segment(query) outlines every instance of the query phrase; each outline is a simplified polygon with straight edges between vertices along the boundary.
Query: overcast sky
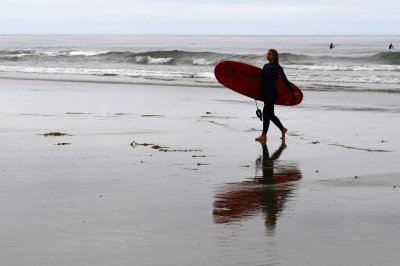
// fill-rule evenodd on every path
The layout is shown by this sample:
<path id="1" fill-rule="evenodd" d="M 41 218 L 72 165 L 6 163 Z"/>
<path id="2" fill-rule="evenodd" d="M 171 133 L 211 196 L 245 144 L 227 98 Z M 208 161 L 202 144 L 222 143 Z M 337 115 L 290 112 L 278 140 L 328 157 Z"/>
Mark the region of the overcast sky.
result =
<path id="1" fill-rule="evenodd" d="M 0 17 L 0 34 L 30 33 L 79 34 L 400 34 L 400 0 L 334 0 L 330 1 L 318 0 L 211 0 L 92 0 L 0 0 L 2 13 Z"/>

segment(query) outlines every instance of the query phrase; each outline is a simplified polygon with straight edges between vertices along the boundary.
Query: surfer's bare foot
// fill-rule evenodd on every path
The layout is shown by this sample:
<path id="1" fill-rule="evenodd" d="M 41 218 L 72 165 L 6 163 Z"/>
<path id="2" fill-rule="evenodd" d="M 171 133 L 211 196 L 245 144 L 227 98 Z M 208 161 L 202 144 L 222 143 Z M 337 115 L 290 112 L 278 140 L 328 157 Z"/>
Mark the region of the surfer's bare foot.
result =
<path id="1" fill-rule="evenodd" d="M 263 139 L 261 140 L 255 140 L 258 142 L 263 146 L 266 146 L 267 142 L 267 139 Z"/>
<path id="2" fill-rule="evenodd" d="M 284 140 L 285 140 L 285 134 L 287 133 L 288 129 L 287 128 L 283 128 L 281 132 L 282 132 L 282 136 L 281 139 Z"/>
<path id="3" fill-rule="evenodd" d="M 267 138 L 266 134 L 262 134 L 262 135 L 254 139 L 257 141 L 263 141 L 267 139 Z"/>

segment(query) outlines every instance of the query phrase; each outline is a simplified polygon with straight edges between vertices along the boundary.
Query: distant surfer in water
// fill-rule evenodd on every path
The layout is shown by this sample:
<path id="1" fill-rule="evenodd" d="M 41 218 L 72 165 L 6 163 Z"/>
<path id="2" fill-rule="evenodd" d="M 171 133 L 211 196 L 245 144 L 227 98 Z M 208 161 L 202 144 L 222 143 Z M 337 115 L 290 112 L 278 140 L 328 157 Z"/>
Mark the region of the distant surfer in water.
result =
<path id="1" fill-rule="evenodd" d="M 269 63 L 265 64 L 263 68 L 263 97 L 264 101 L 263 116 L 263 130 L 261 136 L 256 138 L 257 141 L 266 140 L 267 138 L 267 134 L 270 122 L 271 120 L 281 131 L 282 135 L 281 139 L 284 140 L 287 130 L 282 124 L 279 119 L 274 113 L 274 104 L 278 97 L 278 91 L 276 85 L 277 80 L 280 75 L 283 80 L 293 93 L 293 98 L 298 98 L 299 96 L 292 85 L 288 80 L 285 74 L 283 68 L 279 64 L 279 57 L 278 52 L 274 49 L 270 49 L 267 54 L 267 59 Z"/>
<path id="2" fill-rule="evenodd" d="M 393 49 L 394 51 L 394 47 L 392 43 L 390 43 L 389 48 L 389 50 Z"/>
<path id="3" fill-rule="evenodd" d="M 335 46 L 332 42 L 330 45 L 330 49 L 333 49 Z"/>

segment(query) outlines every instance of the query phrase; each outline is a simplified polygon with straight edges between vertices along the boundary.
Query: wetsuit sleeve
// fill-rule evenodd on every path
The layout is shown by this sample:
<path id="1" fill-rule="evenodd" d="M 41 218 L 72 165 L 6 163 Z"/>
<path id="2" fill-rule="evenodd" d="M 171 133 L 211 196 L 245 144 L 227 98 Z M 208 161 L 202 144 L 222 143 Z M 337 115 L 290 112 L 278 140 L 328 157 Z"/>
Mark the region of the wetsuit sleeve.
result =
<path id="1" fill-rule="evenodd" d="M 287 78 L 282 67 L 279 66 L 280 75 L 285 83 L 290 89 L 293 92 L 295 92 L 295 89 L 294 88 Z"/>

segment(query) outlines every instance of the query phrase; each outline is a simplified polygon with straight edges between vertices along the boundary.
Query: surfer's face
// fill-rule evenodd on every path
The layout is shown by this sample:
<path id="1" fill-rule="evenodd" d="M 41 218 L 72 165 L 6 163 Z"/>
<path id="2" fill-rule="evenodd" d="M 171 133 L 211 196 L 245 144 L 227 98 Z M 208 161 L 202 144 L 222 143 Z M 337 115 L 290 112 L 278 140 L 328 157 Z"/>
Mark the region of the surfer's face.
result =
<path id="1" fill-rule="evenodd" d="M 267 60 L 271 63 L 273 63 L 274 62 L 276 57 L 275 57 L 271 51 L 268 51 L 267 56 Z"/>

